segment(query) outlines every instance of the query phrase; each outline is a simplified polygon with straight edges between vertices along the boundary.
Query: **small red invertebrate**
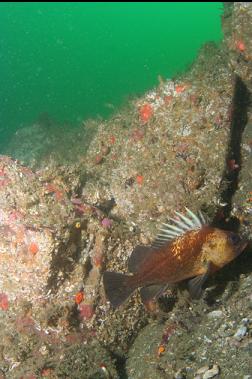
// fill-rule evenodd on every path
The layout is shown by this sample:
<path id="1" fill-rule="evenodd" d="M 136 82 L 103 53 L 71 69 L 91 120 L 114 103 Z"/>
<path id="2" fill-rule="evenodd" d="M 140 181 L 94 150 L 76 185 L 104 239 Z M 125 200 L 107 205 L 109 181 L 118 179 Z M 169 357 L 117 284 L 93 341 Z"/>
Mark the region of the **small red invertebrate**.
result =
<path id="1" fill-rule="evenodd" d="M 245 45 L 243 41 L 242 40 L 238 40 L 235 45 L 237 50 L 242 53 L 243 52 L 244 52 L 246 48 L 245 49 Z"/>
<path id="2" fill-rule="evenodd" d="M 31 254 L 36 255 L 39 250 L 38 244 L 35 242 L 31 242 L 28 246 L 28 250 Z"/>
<path id="3" fill-rule="evenodd" d="M 148 122 L 153 115 L 153 110 L 152 106 L 148 103 L 147 103 L 140 107 L 139 112 L 141 122 L 144 123 Z"/>
<path id="4" fill-rule="evenodd" d="M 9 307 L 9 303 L 7 295 L 4 293 L 0 293 L 0 309 L 4 310 L 2 311 L 7 311 Z"/>
<path id="5" fill-rule="evenodd" d="M 84 299 L 84 295 L 83 291 L 80 291 L 76 293 L 75 298 L 75 302 L 76 304 L 80 304 Z"/>
<path id="6" fill-rule="evenodd" d="M 158 348 L 158 351 L 157 354 L 159 358 L 165 351 L 165 349 L 164 345 L 161 344 Z"/>
<path id="7" fill-rule="evenodd" d="M 139 184 L 137 185 L 142 185 L 144 180 L 144 177 L 141 175 L 137 175 L 136 178 L 136 182 Z"/>
<path id="8" fill-rule="evenodd" d="M 186 87 L 185 85 L 177 85 L 175 88 L 176 93 L 181 93 L 185 91 Z"/>

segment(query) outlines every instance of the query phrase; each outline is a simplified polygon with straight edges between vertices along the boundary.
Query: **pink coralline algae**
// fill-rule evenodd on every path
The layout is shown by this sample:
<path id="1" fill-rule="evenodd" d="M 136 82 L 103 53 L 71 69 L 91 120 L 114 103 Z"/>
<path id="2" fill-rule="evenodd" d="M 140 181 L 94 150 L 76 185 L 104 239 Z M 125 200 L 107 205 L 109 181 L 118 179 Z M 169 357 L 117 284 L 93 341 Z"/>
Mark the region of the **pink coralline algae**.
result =
<path id="1" fill-rule="evenodd" d="M 78 308 L 79 310 L 79 315 L 81 319 L 87 320 L 91 319 L 94 313 L 94 309 L 92 304 L 87 304 L 84 303 L 80 304 Z"/>
<path id="2" fill-rule="evenodd" d="M 132 133 L 131 132 L 131 137 L 134 142 L 137 142 L 143 139 L 145 132 L 144 134 L 144 130 L 140 129 L 134 129 Z"/>
<path id="3" fill-rule="evenodd" d="M 2 188 L 6 186 L 11 183 L 10 179 L 6 178 L 7 179 L 0 179 L 0 189 L 2 186 Z"/>
<path id="4" fill-rule="evenodd" d="M 107 218 L 104 218 L 101 222 L 102 226 L 106 229 L 111 228 L 112 224 L 113 223 L 111 219 Z"/>

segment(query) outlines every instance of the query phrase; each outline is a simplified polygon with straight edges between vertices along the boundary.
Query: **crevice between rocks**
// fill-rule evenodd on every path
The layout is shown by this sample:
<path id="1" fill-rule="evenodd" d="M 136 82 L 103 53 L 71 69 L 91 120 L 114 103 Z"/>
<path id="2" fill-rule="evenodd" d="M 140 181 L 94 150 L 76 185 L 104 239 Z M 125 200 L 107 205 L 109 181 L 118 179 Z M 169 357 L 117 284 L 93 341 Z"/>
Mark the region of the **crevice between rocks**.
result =
<path id="1" fill-rule="evenodd" d="M 234 83 L 234 91 L 231 108 L 231 113 L 230 136 L 227 148 L 226 161 L 226 166 L 221 179 L 221 190 L 219 198 L 222 205 L 218 208 L 213 221 L 213 225 L 219 228 L 237 231 L 239 227 L 239 220 L 236 218 L 231 216 L 232 202 L 233 197 L 238 188 L 239 180 L 239 174 L 242 168 L 241 145 L 243 132 L 247 122 L 247 114 L 249 103 L 249 91 L 239 76 L 235 76 Z"/>
<path id="2" fill-rule="evenodd" d="M 222 191 L 220 191 L 220 203 L 225 205 L 218 208 L 212 223 L 213 225 L 222 229 L 231 230 L 237 232 L 239 231 L 240 223 L 239 219 L 231 215 L 233 197 L 239 187 L 239 175 L 242 169 L 242 159 L 241 148 L 243 132 L 247 123 L 247 116 L 250 103 L 250 94 L 246 86 L 239 76 L 235 77 L 234 91 L 231 109 L 231 115 L 230 136 L 227 148 L 226 161 L 226 166 L 222 176 L 221 185 Z M 237 291 L 239 277 L 241 273 L 251 272 L 251 261 L 248 257 L 245 251 L 241 256 L 217 273 L 213 278 L 209 279 L 209 285 L 214 284 L 214 289 L 209 292 L 205 300 L 210 305 L 215 304 L 215 299 L 224 292 L 229 283 L 230 289 L 228 296 Z M 229 167 L 232 160 L 238 167 L 233 169 Z M 246 248 L 246 252 L 249 248 L 249 247 Z"/>

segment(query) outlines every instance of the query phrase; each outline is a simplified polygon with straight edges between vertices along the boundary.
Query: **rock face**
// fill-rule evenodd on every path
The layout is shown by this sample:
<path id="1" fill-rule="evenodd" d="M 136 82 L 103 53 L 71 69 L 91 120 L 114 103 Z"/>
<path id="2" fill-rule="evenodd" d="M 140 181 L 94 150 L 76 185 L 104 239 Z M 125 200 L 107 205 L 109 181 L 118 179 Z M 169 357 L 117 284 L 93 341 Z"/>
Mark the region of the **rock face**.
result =
<path id="1" fill-rule="evenodd" d="M 229 64 L 231 68 L 242 80 L 251 93 L 252 89 L 252 33 L 251 29 L 252 17 L 252 13 L 251 4 L 248 2 L 236 2 L 234 3 L 226 3 L 225 10 L 222 21 L 223 21 L 224 42 L 229 56 Z"/>
<path id="2" fill-rule="evenodd" d="M 201 209 L 215 225 L 226 228 L 239 229 L 244 237 L 251 239 L 252 209 L 251 177 L 252 121 L 248 101 L 251 89 L 251 5 L 246 2 L 226 5 L 223 18 L 224 40 L 220 48 L 210 43 L 203 47 L 195 63 L 187 73 L 177 79 L 160 82 L 159 86 L 130 104 L 107 122 L 90 121 L 86 127 L 89 142 L 94 130 L 98 132 L 86 152 L 83 130 L 75 147 L 72 133 L 65 146 L 71 146 L 70 155 L 76 158 L 62 165 L 62 149 L 47 156 L 48 145 L 45 138 L 45 148 L 38 150 L 47 129 L 38 127 L 40 138 L 31 139 L 33 127 L 23 133 L 25 145 L 20 146 L 19 157 L 34 167 L 40 167 L 40 171 L 33 171 L 5 155 L 0 158 L 0 377 L 10 379 L 49 377 L 56 378 L 108 378 L 117 376 L 135 378 L 193 378 L 230 377 L 234 375 L 249 375 L 249 354 L 251 350 L 251 263 L 250 244 L 242 255 L 208 282 L 204 298 L 199 303 L 191 301 L 168 290 L 150 312 L 145 309 L 136 294 L 119 309 L 114 311 L 106 300 L 102 283 L 103 270 L 127 271 L 127 260 L 136 244 L 148 244 L 155 236 L 159 225 L 176 210 L 183 212 L 185 205 L 194 211 Z M 34 150 L 30 161 L 26 146 Z M 9 151 L 18 150 L 18 143 L 14 141 L 13 150 L 9 145 Z M 124 366 L 126 352 L 129 359 Z M 40 162 L 33 162 L 40 156 Z"/>
<path id="3" fill-rule="evenodd" d="M 51 183 L 43 183 L 39 175 L 7 157 L 1 155 L 0 162 L 1 183 L 0 188 L 1 195 L 0 200 L 1 233 L 0 244 L 0 275 L 1 291 L 8 294 L 9 302 L 31 301 L 34 305 L 45 299 L 50 288 L 48 287 L 53 270 L 53 257 L 57 248 L 57 239 L 55 235 L 59 232 L 63 236 L 62 226 L 71 221 L 71 204 L 67 198 L 64 190 Z"/>
<path id="4" fill-rule="evenodd" d="M 249 289 L 251 285 L 251 277 L 243 275 L 239 283 L 239 291 L 234 291 L 237 283 L 231 279 L 214 305 L 210 301 L 212 296 L 210 290 L 203 301 L 193 303 L 189 309 L 181 302 L 176 305 L 164 324 L 155 322 L 147 326 L 141 331 L 131 347 L 126 365 L 128 377 L 135 379 L 139 378 L 195 378 L 199 379 L 215 377 L 219 372 L 221 378 L 242 377 L 251 373 L 251 305 L 251 294 Z"/>
<path id="5" fill-rule="evenodd" d="M 147 235 L 175 209 L 182 209 L 186 205 L 193 204 L 193 208 L 209 208 L 209 197 L 214 209 L 218 202 L 223 173 L 227 168 L 227 148 L 230 137 L 233 89 L 235 80 L 228 68 L 225 56 L 211 44 L 202 49 L 197 61 L 189 73 L 179 80 L 162 82 L 159 87 L 148 93 L 142 98 L 132 103 L 130 108 L 117 115 L 109 122 L 100 126 L 97 136 L 93 141 L 87 155 L 89 167 L 95 177 L 96 194 L 91 189 L 95 182 L 87 182 L 83 193 L 90 202 L 114 198 L 116 205 L 112 212 L 113 216 L 118 217 L 136 225 Z"/>

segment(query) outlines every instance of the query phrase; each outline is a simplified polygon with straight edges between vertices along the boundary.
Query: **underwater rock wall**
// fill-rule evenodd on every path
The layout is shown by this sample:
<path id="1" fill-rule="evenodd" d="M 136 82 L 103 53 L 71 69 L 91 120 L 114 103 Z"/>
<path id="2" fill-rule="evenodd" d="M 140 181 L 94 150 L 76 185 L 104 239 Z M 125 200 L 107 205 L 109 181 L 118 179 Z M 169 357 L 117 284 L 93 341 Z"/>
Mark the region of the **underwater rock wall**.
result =
<path id="1" fill-rule="evenodd" d="M 226 11 L 223 16 L 223 21 L 224 43 L 227 50 L 230 68 L 240 77 L 251 93 L 252 89 L 252 29 L 251 31 L 252 13 L 251 4 L 248 2 L 236 2 L 232 3 L 226 3 Z"/>
<path id="2" fill-rule="evenodd" d="M 153 305 L 152 312 L 146 311 L 136 293 L 121 309 L 112 310 L 105 297 L 102 281 L 103 270 L 127 271 L 128 258 L 136 244 L 147 244 L 154 238 L 159 224 L 176 210 L 183 211 L 185 205 L 194 210 L 200 209 L 220 226 L 240 226 L 242 235 L 251 238 L 252 211 L 251 190 L 251 114 L 248 101 L 251 88 L 251 3 L 236 3 L 227 7 L 223 20 L 224 40 L 220 48 L 210 43 L 203 47 L 191 69 L 184 75 L 172 80 L 160 80 L 159 86 L 131 103 L 107 121 L 87 122 L 88 140 L 97 132 L 87 152 L 84 132 L 76 136 L 76 146 L 71 135 L 65 145 L 52 154 L 47 149 L 40 151 L 41 138 L 31 139 L 33 127 L 24 133 L 24 144 L 19 157 L 40 170 L 33 171 L 7 156 L 0 156 L 0 286 L 0 378 L 77 378 L 82 379 L 127 377 L 134 378 L 194 378 L 229 377 L 233 374 L 249 375 L 249 355 L 251 351 L 251 259 L 249 246 L 242 256 L 210 280 L 204 298 L 198 302 L 188 302 L 186 296 L 179 297 L 176 292 L 167 291 L 159 304 Z M 72 158 L 71 163 L 65 164 L 62 158 L 67 145 Z M 35 127 L 43 137 L 46 129 Z M 31 161 L 26 150 L 34 149 Z M 13 151 L 17 150 L 17 141 L 13 141 Z M 40 157 L 39 165 L 33 160 Z"/>

